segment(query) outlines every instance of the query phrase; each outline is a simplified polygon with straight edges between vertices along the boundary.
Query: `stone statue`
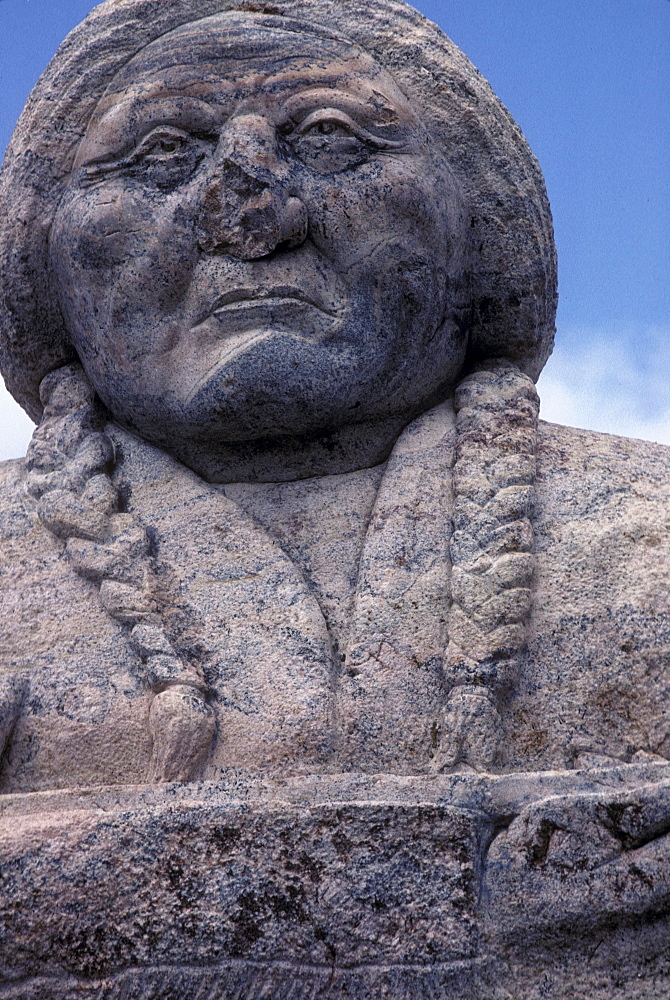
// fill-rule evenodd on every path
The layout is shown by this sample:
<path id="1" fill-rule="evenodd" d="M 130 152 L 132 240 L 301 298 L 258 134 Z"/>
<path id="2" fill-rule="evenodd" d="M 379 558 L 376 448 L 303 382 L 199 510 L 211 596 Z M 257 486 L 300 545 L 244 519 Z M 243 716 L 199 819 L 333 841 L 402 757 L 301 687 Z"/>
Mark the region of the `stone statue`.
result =
<path id="1" fill-rule="evenodd" d="M 670 799 L 669 643 L 670 449 L 539 422 L 535 382 L 552 348 L 557 271 L 550 214 L 539 169 L 518 129 L 477 71 L 443 34 L 400 0 L 277 0 L 276 4 L 222 0 L 105 0 L 65 41 L 28 102 L 0 174 L 0 359 L 7 386 L 38 423 L 26 460 L 0 467 L 3 655 L 0 678 L 0 830 L 5 878 L 0 905 L 0 981 L 6 997 L 308 997 L 667 997 Z"/>

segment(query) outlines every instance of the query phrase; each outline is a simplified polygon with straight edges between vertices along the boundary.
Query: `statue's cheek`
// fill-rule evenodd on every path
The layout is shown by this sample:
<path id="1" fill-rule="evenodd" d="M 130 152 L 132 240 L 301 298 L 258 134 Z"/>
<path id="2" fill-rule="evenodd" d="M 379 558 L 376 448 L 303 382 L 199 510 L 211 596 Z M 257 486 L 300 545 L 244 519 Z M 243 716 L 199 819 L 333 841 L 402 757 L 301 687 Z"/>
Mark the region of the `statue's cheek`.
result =
<path id="1" fill-rule="evenodd" d="M 452 228 L 460 229 L 460 193 L 452 192 L 449 179 L 431 169 L 424 157 L 389 158 L 368 163 L 347 175 L 347 184 L 328 178 L 313 180 L 304 198 L 308 206 L 311 237 L 325 254 L 343 265 L 355 266 L 369 260 L 371 251 L 375 251 L 382 245 L 404 243 L 408 252 L 430 259 L 444 247 Z"/>
<path id="2" fill-rule="evenodd" d="M 104 281 L 109 280 L 109 270 L 121 270 L 138 262 L 149 253 L 155 261 L 162 253 L 174 255 L 179 241 L 180 229 L 174 208 L 166 197 L 149 197 L 136 185 L 119 183 L 99 186 L 88 190 L 73 192 L 61 206 L 54 223 L 51 240 L 51 257 L 61 274 L 71 270 L 78 272 L 101 272 Z"/>
<path id="3" fill-rule="evenodd" d="M 58 211 L 51 234 L 51 259 L 61 278 L 66 278 L 73 272 L 79 278 L 81 272 L 93 272 L 100 269 L 107 270 L 120 264 L 128 255 L 127 239 L 128 219 L 121 198 L 110 193 L 106 198 L 98 191 L 69 195 Z"/>

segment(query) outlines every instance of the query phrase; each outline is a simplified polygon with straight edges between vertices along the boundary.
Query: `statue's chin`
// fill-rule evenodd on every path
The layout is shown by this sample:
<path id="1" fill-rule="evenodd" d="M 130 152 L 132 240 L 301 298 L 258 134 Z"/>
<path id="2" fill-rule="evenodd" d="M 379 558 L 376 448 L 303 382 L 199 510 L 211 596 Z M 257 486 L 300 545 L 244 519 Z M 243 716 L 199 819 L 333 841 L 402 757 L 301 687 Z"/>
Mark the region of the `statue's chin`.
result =
<path id="1" fill-rule="evenodd" d="M 300 438 L 319 437 L 349 425 L 395 418 L 398 410 L 409 409 L 388 398 L 382 384 L 386 358 L 379 358 L 380 373 L 370 359 L 340 343 L 315 343 L 300 336 L 266 328 L 237 335 L 226 351 L 210 355 L 194 379 L 191 374 L 193 367 L 185 366 L 171 381 L 171 391 L 156 397 L 154 412 L 147 406 L 143 423 L 149 436 L 169 444 L 176 438 L 219 444 Z M 425 393 L 417 391 L 415 398 L 421 400 Z"/>

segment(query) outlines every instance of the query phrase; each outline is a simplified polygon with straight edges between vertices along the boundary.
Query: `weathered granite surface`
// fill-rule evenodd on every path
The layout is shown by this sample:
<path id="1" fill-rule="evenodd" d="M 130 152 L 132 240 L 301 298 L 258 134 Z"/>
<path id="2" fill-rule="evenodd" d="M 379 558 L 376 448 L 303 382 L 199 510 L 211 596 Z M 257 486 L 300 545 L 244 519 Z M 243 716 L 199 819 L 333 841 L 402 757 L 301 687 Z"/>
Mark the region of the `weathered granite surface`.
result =
<path id="1" fill-rule="evenodd" d="M 631 1000 L 667 997 L 668 873 L 667 816 L 670 787 L 668 764 L 645 764 L 583 771 L 484 776 L 409 777 L 340 775 L 296 779 L 94 789 L 6 796 L 2 802 L 3 897 L 0 912 L 0 960 L 5 996 L 20 998 L 324 997 L 491 998 L 586 998 Z"/>
<path id="2" fill-rule="evenodd" d="M 538 422 L 536 379 L 552 347 L 557 272 L 549 209 L 539 168 L 515 124 L 462 52 L 401 0 L 244 0 L 106 0 L 64 43 L 28 102 L 0 172 L 0 364 L 11 391 L 39 423 L 25 460 L 0 466 L 0 998 L 17 1000 L 389 998 L 659 1000 L 670 993 L 670 716 L 670 448 Z"/>
<path id="3" fill-rule="evenodd" d="M 279 566 L 288 570 L 286 534 L 311 511 L 312 481 L 267 487 L 252 509 L 258 525 L 269 519 L 283 547 L 256 528 L 256 546 L 234 544 L 230 499 L 147 445 L 125 438 L 124 456 L 142 452 L 146 479 L 134 474 L 138 504 L 143 490 L 152 491 L 159 552 L 182 575 L 183 610 L 203 647 L 228 653 L 208 656 L 208 682 L 221 729 L 202 784 L 147 787 L 153 763 L 146 718 L 151 698 L 138 656 L 99 608 L 94 585 L 71 573 L 62 543 L 52 543 L 20 487 L 24 463 L 5 463 L 5 521 L 2 619 L 4 683 L 23 694 L 3 759 L 1 817 L 0 969 L 6 997 L 205 997 L 581 997 L 660 998 L 667 995 L 670 801 L 667 756 L 668 559 L 669 449 L 540 423 L 535 525 L 537 562 L 526 669 L 503 714 L 506 748 L 499 775 L 427 775 L 436 748 L 429 732 L 420 758 L 406 753 L 417 730 L 436 727 L 437 712 L 427 719 L 407 700 L 402 728 L 395 717 L 398 752 L 389 774 L 337 774 L 353 764 L 337 703 L 346 702 L 346 676 L 334 686 L 334 722 L 316 760 L 274 718 L 296 682 L 298 705 L 304 682 L 295 660 L 314 664 L 314 644 L 273 646 L 276 688 L 252 705 L 254 669 L 262 676 L 269 615 L 281 635 L 315 627 L 330 565 L 333 585 L 323 610 L 351 599 L 340 579 L 341 561 L 306 562 L 277 589 Z M 254 614 L 240 614 L 243 591 L 229 583 L 249 573 L 252 559 Z M 359 548 L 371 517 L 351 520 L 349 545 Z M 406 541 L 411 528 L 396 510 L 392 537 Z M 383 483 L 387 469 L 363 477 L 362 494 Z M 346 475 L 327 484 L 327 496 L 353 487 Z M 299 730 L 312 725 L 313 713 L 294 709 Z M 326 504 L 319 503 L 323 536 L 331 547 Z M 385 711 L 383 690 L 374 710 Z M 246 512 L 235 513 L 249 532 Z"/>
<path id="4" fill-rule="evenodd" d="M 365 602 L 378 629 L 396 573 L 396 615 L 406 599 L 414 617 L 421 551 L 430 551 L 432 571 L 444 523 L 433 516 L 435 482 L 414 480 L 414 496 L 399 494 L 389 466 L 357 474 L 267 486 L 248 503 L 249 487 L 212 487 L 163 453 L 117 430 L 124 457 L 118 473 L 134 484 L 128 507 L 151 520 L 159 560 L 180 582 L 176 625 L 204 662 L 220 730 L 202 777 L 218 780 L 237 768 L 252 767 L 267 775 L 342 770 L 383 770 L 376 756 L 364 750 L 351 760 L 351 677 L 329 643 L 334 633 L 343 655 L 359 644 L 365 624 L 343 631 L 356 600 L 356 584 L 342 568 L 360 562 L 363 545 L 377 539 L 381 517 L 395 546 L 377 549 L 368 573 L 378 585 Z M 519 682 L 506 701 L 504 751 L 497 770 L 553 769 L 628 761 L 637 753 L 669 755 L 668 687 L 670 564 L 670 448 L 540 422 L 534 523 L 536 567 L 527 652 Z M 73 573 L 65 543 L 53 537 L 35 516 L 35 500 L 24 490 L 25 465 L 3 462 L 1 576 L 4 598 L 0 612 L 4 684 L 23 693 L 0 777 L 2 791 L 23 792 L 96 783 L 142 782 L 150 776 L 151 740 L 145 721 L 151 697 L 140 657 L 125 637 L 127 630 L 101 610 L 96 584 Z M 435 751 L 433 736 L 443 695 L 430 702 L 430 650 L 425 651 L 430 622 L 416 636 L 414 687 L 404 677 L 399 691 L 381 686 L 366 697 L 366 713 L 384 721 L 380 753 L 393 739 L 386 770 L 413 775 L 429 770 Z M 413 568 L 410 591 L 401 587 L 405 566 L 395 565 L 399 548 Z M 388 697 L 406 698 L 389 721 Z M 312 548 L 303 547 L 295 536 L 306 524 Z M 355 517 L 356 486 L 368 501 Z M 412 454 L 427 466 L 426 452 L 417 448 Z M 416 522 L 430 525 L 422 539 Z"/>

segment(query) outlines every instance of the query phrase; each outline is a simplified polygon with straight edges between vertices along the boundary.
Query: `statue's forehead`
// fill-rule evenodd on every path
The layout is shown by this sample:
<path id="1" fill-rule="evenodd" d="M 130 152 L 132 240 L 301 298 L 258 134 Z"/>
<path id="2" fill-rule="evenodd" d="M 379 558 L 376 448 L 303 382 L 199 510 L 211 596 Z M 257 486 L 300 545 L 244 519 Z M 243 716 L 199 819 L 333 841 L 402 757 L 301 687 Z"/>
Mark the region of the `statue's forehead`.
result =
<path id="1" fill-rule="evenodd" d="M 126 101 L 154 100 L 160 96 L 202 96 L 214 102 L 226 101 L 227 96 L 264 91 L 269 98 L 284 99 L 297 91 L 329 88 L 360 95 L 384 106 L 407 105 L 407 100 L 395 83 L 380 67 L 366 65 L 366 61 L 318 58 L 303 51 L 295 54 L 270 54 L 259 57 L 240 58 L 233 56 L 223 56 L 198 63 L 179 61 L 179 53 L 171 52 L 168 60 L 161 63 L 151 59 L 144 62 L 136 61 L 123 78 L 117 78 L 99 102 L 96 111 L 98 117 L 113 105 Z"/>
<path id="2" fill-rule="evenodd" d="M 196 73 L 217 66 L 219 73 L 225 66 L 226 72 L 242 74 L 282 65 L 282 61 L 302 61 L 316 72 L 341 63 L 343 71 L 352 70 L 355 65 L 360 72 L 383 73 L 381 68 L 370 55 L 352 41 L 321 29 L 316 25 L 273 17 L 260 19 L 244 12 L 223 12 L 216 15 L 185 24 L 157 38 L 140 50 L 117 74 L 110 87 L 116 89 L 140 76 L 160 73 L 172 67 L 191 68 Z"/>

